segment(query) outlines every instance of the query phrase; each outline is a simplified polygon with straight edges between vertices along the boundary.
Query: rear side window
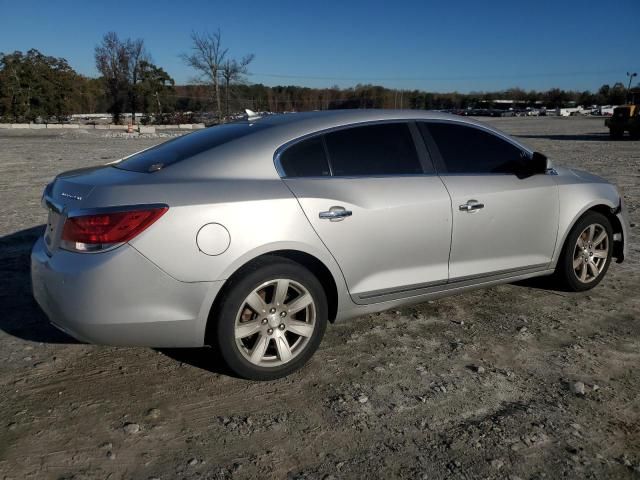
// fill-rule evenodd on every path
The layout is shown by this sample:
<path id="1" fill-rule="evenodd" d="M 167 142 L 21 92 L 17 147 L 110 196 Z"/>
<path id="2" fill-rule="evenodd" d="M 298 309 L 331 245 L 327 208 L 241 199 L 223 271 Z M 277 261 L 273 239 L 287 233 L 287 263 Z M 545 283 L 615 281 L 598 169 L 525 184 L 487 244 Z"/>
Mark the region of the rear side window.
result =
<path id="1" fill-rule="evenodd" d="M 423 172 L 408 125 L 404 123 L 390 123 L 349 128 L 329 133 L 325 135 L 329 158 L 334 176 L 422 174 Z"/>
<path id="2" fill-rule="evenodd" d="M 329 176 L 330 172 L 321 136 L 305 140 L 295 144 L 284 151 L 280 157 L 280 164 L 286 177 L 294 178 L 299 177 L 306 177 Z"/>
<path id="3" fill-rule="evenodd" d="M 265 128 L 265 125 L 242 123 L 217 126 L 176 138 L 134 155 L 114 165 L 117 168 L 139 172 L 152 172 L 176 163 L 231 141 L 245 136 Z"/>
<path id="4" fill-rule="evenodd" d="M 469 174 L 504 173 L 516 173 L 521 168 L 524 152 L 514 145 L 493 134 L 477 128 L 454 124 L 444 123 L 429 123 L 428 128 L 439 150 L 446 169 L 447 173 Z"/>

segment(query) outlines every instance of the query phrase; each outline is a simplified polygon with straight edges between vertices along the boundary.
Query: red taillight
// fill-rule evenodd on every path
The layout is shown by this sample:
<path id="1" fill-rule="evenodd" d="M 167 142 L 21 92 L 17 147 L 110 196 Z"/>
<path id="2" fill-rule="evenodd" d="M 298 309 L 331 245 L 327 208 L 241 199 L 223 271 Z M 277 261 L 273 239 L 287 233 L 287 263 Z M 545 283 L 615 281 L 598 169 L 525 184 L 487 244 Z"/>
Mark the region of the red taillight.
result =
<path id="1" fill-rule="evenodd" d="M 70 249 L 84 251 L 93 251 L 113 245 L 129 241 L 147 228 L 157 220 L 167 211 L 169 207 L 157 207 L 145 209 L 95 214 L 68 218 L 65 222 L 61 238 L 63 246 Z"/>

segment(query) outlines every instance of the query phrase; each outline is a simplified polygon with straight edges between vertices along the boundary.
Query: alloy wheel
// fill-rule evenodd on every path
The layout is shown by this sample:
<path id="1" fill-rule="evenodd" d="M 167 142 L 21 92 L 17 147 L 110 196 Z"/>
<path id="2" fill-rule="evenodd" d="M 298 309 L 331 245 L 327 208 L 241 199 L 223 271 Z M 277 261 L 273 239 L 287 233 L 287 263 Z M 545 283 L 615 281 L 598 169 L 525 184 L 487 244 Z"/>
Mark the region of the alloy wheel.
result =
<path id="1" fill-rule="evenodd" d="M 601 225 L 596 223 L 590 225 L 584 229 L 577 239 L 573 255 L 573 270 L 578 280 L 583 283 L 590 283 L 599 277 L 606 265 L 609 252 L 609 236 L 606 229 Z"/>
<path id="2" fill-rule="evenodd" d="M 259 286 L 245 298 L 236 316 L 234 332 L 237 347 L 246 360 L 259 367 L 276 367 L 289 362 L 300 354 L 305 348 L 314 332 L 316 321 L 316 306 L 313 298 L 307 289 L 299 283 L 290 279 L 274 279 Z"/>

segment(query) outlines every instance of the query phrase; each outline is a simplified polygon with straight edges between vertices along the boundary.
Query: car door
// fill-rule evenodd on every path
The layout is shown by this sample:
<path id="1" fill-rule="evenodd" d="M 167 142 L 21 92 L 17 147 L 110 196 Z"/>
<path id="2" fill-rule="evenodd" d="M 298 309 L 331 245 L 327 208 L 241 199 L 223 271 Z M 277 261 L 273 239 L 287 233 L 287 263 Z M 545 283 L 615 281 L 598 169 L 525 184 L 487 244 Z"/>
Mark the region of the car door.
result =
<path id="1" fill-rule="evenodd" d="M 545 172 L 529 175 L 521 174 L 529 164 L 531 154 L 502 135 L 476 125 L 441 121 L 420 124 L 440 175 L 452 199 L 452 237 L 449 272 L 451 282 L 488 275 L 516 273 L 547 269 L 554 252 L 558 228 L 559 200 L 558 188 L 554 176 Z"/>
<path id="2" fill-rule="evenodd" d="M 451 227 L 451 205 L 449 196 L 427 157 L 424 144 L 415 142 L 420 136 L 416 126 L 405 122 L 393 122 L 362 125 L 330 131 L 297 142 L 277 154 L 277 162 L 284 181 L 297 198 L 309 221 L 340 266 L 353 299 L 357 303 L 371 303 L 419 294 L 423 288 L 447 282 Z"/>

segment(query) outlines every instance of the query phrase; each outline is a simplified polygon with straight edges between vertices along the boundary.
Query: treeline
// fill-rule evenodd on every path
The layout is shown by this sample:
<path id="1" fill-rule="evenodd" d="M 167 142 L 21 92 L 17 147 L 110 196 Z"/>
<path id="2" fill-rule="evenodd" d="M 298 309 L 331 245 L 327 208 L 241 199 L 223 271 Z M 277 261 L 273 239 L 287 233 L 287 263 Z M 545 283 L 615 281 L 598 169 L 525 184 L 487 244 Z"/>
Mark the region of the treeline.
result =
<path id="1" fill-rule="evenodd" d="M 334 87 L 323 89 L 294 86 L 280 86 L 270 87 L 259 84 L 235 86 L 234 91 L 236 97 L 235 108 L 250 108 L 257 111 L 271 111 L 275 112 L 317 110 L 345 108 L 365 108 L 438 109 L 461 109 L 473 107 L 503 99 L 515 100 L 531 106 L 535 105 L 555 108 L 574 104 L 587 106 L 594 105 L 613 105 L 625 103 L 628 92 L 622 83 L 617 83 L 612 86 L 604 85 L 596 92 L 553 89 L 546 91 L 524 90 L 517 88 L 493 92 L 473 92 L 466 94 L 456 92 L 444 93 L 430 92 L 419 90 L 401 90 L 372 85 L 358 85 L 348 88 Z M 200 103 L 201 98 L 197 86 L 176 87 L 177 94 L 182 96 L 182 108 L 198 111 L 206 107 L 206 103 Z"/>
<path id="2" fill-rule="evenodd" d="M 120 122 L 123 112 L 142 113 L 144 123 L 178 123 L 198 119 L 210 124 L 220 122 L 233 117 L 247 108 L 257 111 L 283 112 L 347 108 L 463 109 L 487 104 L 499 99 L 508 99 L 550 108 L 562 107 L 572 103 L 579 105 L 616 105 L 626 102 L 627 90 L 623 84 L 603 85 L 597 92 L 554 89 L 546 91 L 527 91 L 517 88 L 494 92 L 448 93 L 392 89 L 374 85 L 358 85 L 348 88 L 312 88 L 296 86 L 269 86 L 247 83 L 247 68 L 254 55 L 246 55 L 240 59 L 232 58 L 222 44 L 220 30 L 212 34 L 192 34 L 192 50 L 182 55 L 183 62 L 196 73 L 195 84 L 178 86 L 168 73 L 154 63 L 142 40 L 121 39 L 114 33 L 107 33 L 95 49 L 96 67 L 101 74 L 100 78 L 90 78 L 73 71 L 66 59 L 47 56 L 35 49 L 26 52 L 0 53 L 0 122 L 51 122 L 62 121 L 72 114 L 112 113 L 114 122 Z"/>

